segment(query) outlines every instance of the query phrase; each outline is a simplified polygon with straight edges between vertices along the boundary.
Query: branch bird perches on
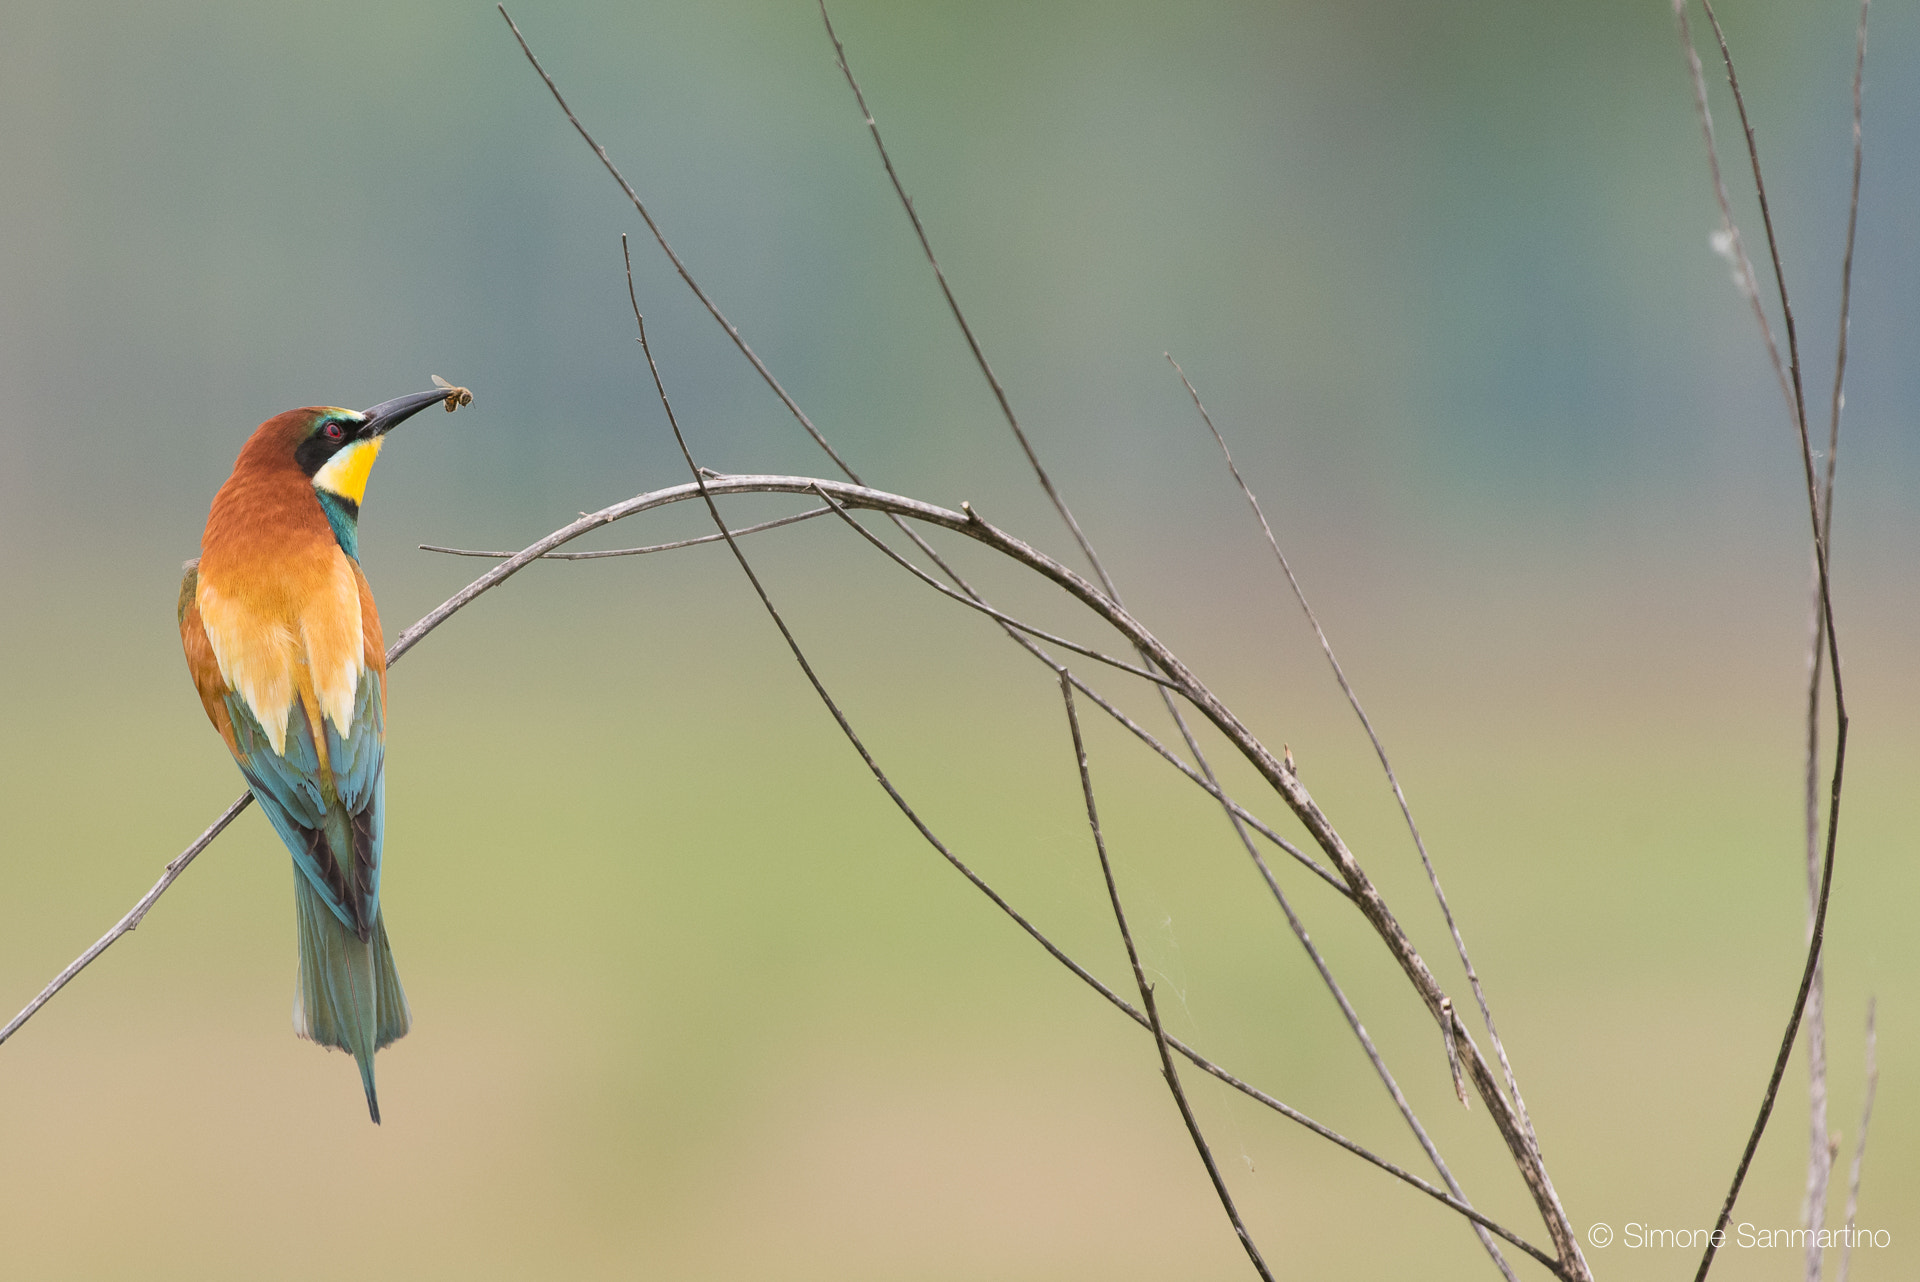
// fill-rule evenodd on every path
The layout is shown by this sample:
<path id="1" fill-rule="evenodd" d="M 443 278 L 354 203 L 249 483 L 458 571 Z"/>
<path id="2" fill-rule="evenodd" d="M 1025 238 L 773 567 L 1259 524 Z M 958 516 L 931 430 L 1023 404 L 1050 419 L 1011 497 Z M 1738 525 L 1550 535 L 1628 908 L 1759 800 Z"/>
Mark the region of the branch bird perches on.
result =
<path id="1" fill-rule="evenodd" d="M 563 545 L 628 517 L 692 499 L 772 493 L 825 497 L 847 509 L 879 512 L 959 533 L 1054 581 L 1150 655 L 1185 697 L 1218 725 L 1223 721 L 1270 761 L 1275 772 L 1285 769 L 1187 667 L 1142 625 L 1081 576 L 969 510 L 954 511 L 924 501 L 845 482 L 798 476 L 712 474 L 702 470 L 696 481 L 649 492 L 579 517 L 487 571 L 403 632 L 387 651 L 390 666 L 464 607 Z M 1236 1076 L 1174 1036 L 1166 1035 L 1166 1045 L 1209 1075 L 1417 1189 L 1528 1254 L 1560 1278 L 1576 1277 L 1561 1261 L 1447 1191 L 1411 1173 Z M 140 918 L 246 803 L 242 797 L 201 838 L 170 863 L 164 877 L 119 924 L 64 971 L 0 1032 L 3 1043 L 107 947 L 138 925 Z M 869 766 L 906 816 L 949 862 L 1054 957 L 1145 1030 L 1152 1021 L 1059 948 L 945 846 L 915 814 L 869 757 Z M 1464 1026 L 1456 1023 L 1455 1030 L 1482 1096 L 1499 1098 L 1498 1087 Z M 1330 838 L 1345 858 L 1335 862 L 1357 902 L 1379 896 L 1334 833 Z M 1295 794 L 1327 834 L 1332 832 L 1305 789 L 1289 776 Z M 1402 933 L 1395 956 L 1411 956 L 1425 974 L 1417 954 Z"/>

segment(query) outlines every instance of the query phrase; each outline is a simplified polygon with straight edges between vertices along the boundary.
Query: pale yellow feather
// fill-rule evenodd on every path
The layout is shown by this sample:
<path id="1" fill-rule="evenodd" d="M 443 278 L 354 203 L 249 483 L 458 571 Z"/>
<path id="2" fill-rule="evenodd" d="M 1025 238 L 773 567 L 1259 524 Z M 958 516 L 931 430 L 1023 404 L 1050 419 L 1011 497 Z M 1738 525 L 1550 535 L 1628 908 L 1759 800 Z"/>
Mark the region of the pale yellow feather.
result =
<path id="1" fill-rule="evenodd" d="M 271 608 L 262 609 L 243 598 L 222 594 L 202 576 L 196 595 L 205 632 L 224 682 L 240 695 L 265 732 L 275 753 L 284 755 L 288 720 L 299 699 L 300 687 L 309 680 L 318 712 L 333 722 L 342 738 L 351 733 L 357 687 L 364 665 L 360 592 L 350 559 L 334 547 L 321 589 L 306 596 L 291 619 Z"/>

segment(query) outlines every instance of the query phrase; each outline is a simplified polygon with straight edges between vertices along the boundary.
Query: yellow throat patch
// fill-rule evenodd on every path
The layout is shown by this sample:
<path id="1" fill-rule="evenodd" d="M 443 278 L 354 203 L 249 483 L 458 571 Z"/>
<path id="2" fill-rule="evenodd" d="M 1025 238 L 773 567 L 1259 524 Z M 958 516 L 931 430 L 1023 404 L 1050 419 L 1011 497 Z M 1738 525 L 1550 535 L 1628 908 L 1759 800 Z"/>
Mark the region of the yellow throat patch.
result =
<path id="1" fill-rule="evenodd" d="M 384 441 L 384 436 L 357 441 L 345 446 L 313 475 L 313 484 L 352 502 L 357 506 L 362 502 L 371 469 Z"/>

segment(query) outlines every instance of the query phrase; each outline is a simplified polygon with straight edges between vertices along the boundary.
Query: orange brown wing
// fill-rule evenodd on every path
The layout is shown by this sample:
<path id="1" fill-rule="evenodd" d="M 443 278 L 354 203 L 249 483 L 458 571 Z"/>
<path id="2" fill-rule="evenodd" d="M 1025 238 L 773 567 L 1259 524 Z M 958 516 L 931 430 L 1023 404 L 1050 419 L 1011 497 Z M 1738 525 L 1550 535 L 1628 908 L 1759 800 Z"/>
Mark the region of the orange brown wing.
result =
<path id="1" fill-rule="evenodd" d="M 222 676 L 201 618 L 197 602 L 198 559 L 186 562 L 177 608 L 179 627 L 190 674 L 207 715 L 231 751 L 237 756 L 239 751 L 226 701 L 230 690 Z"/>

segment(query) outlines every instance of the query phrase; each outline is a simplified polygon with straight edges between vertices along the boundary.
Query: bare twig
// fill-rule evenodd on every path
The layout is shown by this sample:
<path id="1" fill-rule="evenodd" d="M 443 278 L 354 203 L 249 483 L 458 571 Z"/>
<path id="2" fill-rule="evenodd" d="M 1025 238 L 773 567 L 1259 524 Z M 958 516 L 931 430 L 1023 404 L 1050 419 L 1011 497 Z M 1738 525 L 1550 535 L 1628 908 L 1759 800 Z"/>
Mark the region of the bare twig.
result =
<path id="1" fill-rule="evenodd" d="M 1781 307 L 1788 348 L 1789 373 L 1792 390 L 1792 412 L 1804 431 L 1806 416 L 1796 325 L 1782 266 L 1779 243 L 1771 216 L 1770 205 L 1758 155 L 1755 131 L 1750 121 L 1727 41 L 1709 0 L 1700 0 L 1718 43 L 1730 88 L 1745 138 L 1758 203 Z"/>
<path id="2" fill-rule="evenodd" d="M 874 142 L 885 171 L 909 219 L 951 313 L 961 331 L 977 365 L 991 389 L 1001 411 L 1040 484 L 1110 596 L 1118 593 L 1085 534 L 1040 462 L 1011 405 L 1010 400 L 976 338 L 945 277 L 911 198 L 905 191 L 858 82 L 850 68 L 843 45 L 833 27 L 824 0 L 819 0 L 820 14 L 835 51 L 837 63 L 851 89 Z"/>
<path id="3" fill-rule="evenodd" d="M 1696 107 L 1706 144 L 1711 182 L 1723 219 L 1721 235 L 1725 237 L 1725 249 L 1734 262 L 1741 292 L 1749 301 L 1761 330 L 1764 344 L 1789 412 L 1799 421 L 1793 386 L 1783 362 L 1759 293 L 1757 279 L 1736 222 L 1719 164 L 1703 69 L 1693 41 L 1686 10 L 1687 0 L 1674 0 L 1674 10 L 1681 34 L 1696 102 Z"/>
<path id="4" fill-rule="evenodd" d="M 1792 372 L 1790 381 L 1782 374 L 1779 353 L 1759 301 L 1750 263 L 1746 260 L 1719 172 L 1703 75 L 1686 16 L 1684 0 L 1675 0 L 1675 10 L 1709 154 L 1709 168 L 1731 246 L 1737 250 L 1737 259 L 1776 374 L 1780 375 L 1800 448 L 1819 590 L 1820 624 L 1824 633 L 1834 698 L 1836 727 L 1824 855 L 1803 973 L 1763 1099 L 1694 1279 L 1704 1282 L 1773 1109 L 1820 962 L 1833 875 L 1849 726 L 1834 622 L 1825 519 L 1805 413 L 1791 311 L 1768 207 L 1756 144 L 1727 43 L 1708 0 L 1701 0 L 1722 54 L 1730 86 L 1743 126 L 1789 336 Z"/>
<path id="5" fill-rule="evenodd" d="M 956 525 L 949 514 L 940 522 L 1009 555 L 1045 575 L 1108 620 L 1175 682 L 1182 695 L 1214 723 L 1282 796 L 1347 882 L 1358 905 L 1438 1021 L 1444 994 L 1366 874 L 1299 781 L 1184 664 L 1116 602 L 1073 571 L 972 514 Z M 1588 1276 L 1571 1227 L 1512 1108 L 1468 1032 L 1454 1016 L 1454 1027 L 1470 1082 L 1486 1103 L 1572 1276 Z M 833 493 L 843 501 L 853 487 L 831 486 Z"/>
<path id="6" fill-rule="evenodd" d="M 669 542 L 630 548 L 594 551 L 581 553 L 548 553 L 541 560 L 584 561 L 651 554 L 724 541 L 715 534 Z M 733 530 L 736 537 L 790 525 L 830 513 L 828 507 L 818 507 L 780 518 Z M 419 550 L 458 556 L 494 559 L 508 559 L 516 554 L 510 551 L 491 551 L 455 548 L 421 543 Z"/>
<path id="7" fill-rule="evenodd" d="M 1866 1088 L 1855 1153 L 1850 1172 L 1849 1191 L 1845 1214 L 1845 1236 L 1838 1282 L 1847 1282 L 1858 1207 L 1862 1167 L 1877 1086 L 1878 1075 L 1874 1001 L 1870 998 L 1867 1018 L 1866 1037 Z"/>
<path id="8" fill-rule="evenodd" d="M 1451 998 L 1442 998 L 1442 1028 L 1445 1053 L 1456 1095 L 1463 1106 L 1470 1108 L 1471 1103 L 1462 1074 L 1457 1042 L 1453 1033 L 1454 1013 Z"/>
<path id="9" fill-rule="evenodd" d="M 1175 1100 L 1184 1123 L 1235 1232 L 1259 1275 L 1271 1282 L 1273 1277 L 1237 1210 L 1187 1098 L 1169 1050 L 1167 1037 L 1159 1016 L 1153 986 L 1148 983 L 1124 911 L 1099 820 L 1087 754 L 1073 700 L 1072 684 L 1062 675 L 1060 682 L 1090 828 L 1113 912 L 1144 1009 L 1150 1023 L 1165 1080 Z"/>
<path id="10" fill-rule="evenodd" d="M 1351 898 L 1353 893 L 1334 876 L 1247 811 L 1222 791 L 1210 769 L 1196 770 L 1159 742 L 1152 734 L 1113 705 L 1071 671 L 1056 665 L 1056 672 L 1190 780 L 1210 793 L 1231 817 L 1236 834 L 1343 1015 L 1386 1090 L 1453 1196 L 1464 1204 L 1467 1200 L 1464 1192 L 1406 1098 L 1353 1007 L 1281 887 L 1270 866 L 1252 843 L 1247 830 L 1258 832 L 1323 879 L 1342 895 Z M 1508 1282 L 1518 1282 L 1485 1227 L 1475 1222 L 1474 1231 Z"/>
<path id="11" fill-rule="evenodd" d="M 1848 219 L 1843 256 L 1834 384 L 1831 397 L 1829 446 L 1826 459 L 1821 513 L 1824 536 L 1831 538 L 1831 499 L 1837 462 L 1840 418 L 1844 405 L 1844 382 L 1848 352 L 1851 281 L 1858 217 L 1863 154 L 1862 103 L 1864 68 L 1870 0 L 1862 0 L 1857 32 L 1856 60 L 1852 85 L 1852 162 Z"/>
<path id="12" fill-rule="evenodd" d="M 155 884 L 118 923 L 62 971 L 30 1002 L 0 1030 L 0 1044 L 4 1042 L 85 968 L 119 938 L 137 928 L 145 915 L 199 853 L 207 847 L 254 799 L 249 790 L 236 799 L 193 843 L 166 865 L 162 875 Z"/>

